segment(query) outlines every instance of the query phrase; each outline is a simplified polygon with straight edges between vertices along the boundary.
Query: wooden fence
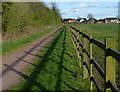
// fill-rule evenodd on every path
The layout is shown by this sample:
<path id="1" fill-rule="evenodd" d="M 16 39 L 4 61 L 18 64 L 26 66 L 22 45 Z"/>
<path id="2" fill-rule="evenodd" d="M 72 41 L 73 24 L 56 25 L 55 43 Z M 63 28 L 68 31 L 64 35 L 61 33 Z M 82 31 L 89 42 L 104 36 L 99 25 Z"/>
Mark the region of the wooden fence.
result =
<path id="1" fill-rule="evenodd" d="M 77 56 L 79 61 L 79 65 L 83 70 L 83 78 L 89 78 L 90 76 L 90 82 L 91 86 L 90 87 L 92 91 L 93 89 L 93 82 L 96 87 L 98 91 L 101 91 L 100 87 L 97 82 L 97 78 L 95 77 L 93 73 L 94 73 L 93 66 L 94 66 L 99 73 L 102 78 L 104 81 L 104 91 L 110 91 L 110 90 L 114 92 L 120 92 L 120 91 L 116 85 L 116 62 L 117 60 L 120 64 L 120 53 L 117 52 L 113 49 L 115 49 L 115 45 L 116 43 L 115 39 L 110 38 L 106 39 L 105 38 L 105 43 L 103 43 L 98 40 L 97 40 L 90 35 L 90 36 L 85 33 L 87 32 L 83 32 L 71 26 L 69 26 L 70 34 L 71 32 L 71 37 L 73 41 L 74 45 L 77 50 Z M 105 57 L 104 62 L 105 60 L 104 66 L 105 64 L 105 69 L 104 71 L 93 57 L 93 44 L 95 45 L 104 51 L 105 51 Z"/>

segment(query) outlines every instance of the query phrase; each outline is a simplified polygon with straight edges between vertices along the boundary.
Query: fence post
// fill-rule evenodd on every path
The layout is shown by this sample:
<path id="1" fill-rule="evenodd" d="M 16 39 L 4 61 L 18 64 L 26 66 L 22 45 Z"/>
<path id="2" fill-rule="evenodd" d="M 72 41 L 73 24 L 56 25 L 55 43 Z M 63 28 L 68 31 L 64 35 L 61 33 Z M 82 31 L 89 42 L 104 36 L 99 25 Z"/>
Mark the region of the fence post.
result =
<path id="1" fill-rule="evenodd" d="M 76 38 L 77 44 L 77 51 L 78 63 L 79 61 L 79 40 L 78 42 L 79 38 L 79 32 L 75 31 L 78 32 L 76 34 L 77 40 Z"/>
<path id="2" fill-rule="evenodd" d="M 79 45 L 80 49 L 80 54 L 79 52 L 80 60 L 80 66 L 82 69 L 83 65 L 83 46 L 82 48 L 83 42 L 83 34 L 80 34 L 79 32 L 79 37 L 80 41 Z"/>
<path id="3" fill-rule="evenodd" d="M 78 63 L 79 63 L 79 67 L 81 67 L 81 62 L 80 59 L 81 61 L 80 57 L 79 53 L 80 55 L 79 46 L 80 48 L 79 44 L 78 39 L 79 41 L 79 32 L 75 32 L 75 29 L 74 31 L 75 36 L 76 35 L 77 39 L 76 40 L 74 36 L 74 40 L 73 43 L 75 50 L 76 48 L 77 53 Z M 76 43 L 77 44 L 74 43 L 75 41 Z M 71 33 L 71 35 L 72 35 L 72 34 Z M 76 34 L 75 34 L 75 33 L 76 33 Z"/>
<path id="4" fill-rule="evenodd" d="M 105 70 L 106 68 L 105 72 L 106 76 L 105 79 L 106 79 L 105 83 L 106 81 L 105 86 L 106 92 L 108 90 L 110 90 L 110 88 L 106 88 L 107 87 L 106 83 L 107 83 L 110 79 L 112 83 L 113 81 L 114 85 L 116 81 L 115 82 L 116 74 L 116 61 L 113 57 L 108 55 L 109 51 L 108 53 L 108 48 L 110 48 L 110 47 L 114 49 L 115 49 L 116 45 L 116 40 L 111 38 L 107 38 L 109 39 L 105 39 L 105 44 L 106 48 L 105 53 L 105 64 L 106 67 Z"/>
<path id="5" fill-rule="evenodd" d="M 91 61 L 93 58 L 93 50 L 92 46 L 93 48 L 91 40 L 92 39 L 92 35 L 90 35 L 90 77 L 91 77 L 90 81 L 91 87 L 91 92 L 93 89 L 93 81 L 91 80 L 93 76 L 93 66 Z"/>
<path id="6" fill-rule="evenodd" d="M 83 67 L 83 30 L 81 35 L 80 33 L 80 44 L 79 42 L 80 50 L 79 56 L 80 55 L 81 68 Z M 81 46 L 80 47 L 80 45 L 81 45 Z"/>
<path id="7" fill-rule="evenodd" d="M 79 41 L 77 40 L 79 40 L 78 36 L 79 38 L 78 33 L 80 33 L 75 30 L 76 31 L 75 34 L 76 32 L 75 36 L 77 37 L 76 40 L 76 44 L 77 56 L 78 62 L 80 65 L 79 58 L 80 58 L 79 55 Z"/>
<path id="8" fill-rule="evenodd" d="M 77 43 L 78 47 L 77 46 L 78 54 L 78 58 L 79 66 L 81 69 L 82 65 L 82 59 L 80 55 L 80 44 L 79 46 L 80 42 L 80 35 L 78 30 L 77 37 L 77 41 L 78 45 Z"/>
<path id="9" fill-rule="evenodd" d="M 87 48 L 87 40 L 84 36 L 84 34 L 87 32 L 84 32 L 83 35 L 83 62 L 87 62 L 87 56 L 84 50 Z M 83 63 L 83 78 L 88 78 L 89 73 L 88 72 L 86 65 Z"/>
<path id="10" fill-rule="evenodd" d="M 71 37 L 72 37 L 71 39 L 72 39 L 72 41 L 75 49 L 76 49 L 76 45 L 75 45 L 75 38 L 73 37 L 72 33 L 70 32 L 71 33 Z M 72 31 L 72 30 L 71 30 Z M 73 39 L 72 38 L 73 38 Z"/>

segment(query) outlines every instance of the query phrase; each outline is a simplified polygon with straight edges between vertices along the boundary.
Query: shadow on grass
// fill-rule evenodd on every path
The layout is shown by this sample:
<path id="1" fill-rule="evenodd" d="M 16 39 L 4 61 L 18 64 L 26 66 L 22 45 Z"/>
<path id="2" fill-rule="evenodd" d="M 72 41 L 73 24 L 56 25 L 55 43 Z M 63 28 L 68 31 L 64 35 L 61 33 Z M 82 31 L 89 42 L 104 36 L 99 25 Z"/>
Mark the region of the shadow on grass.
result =
<path id="1" fill-rule="evenodd" d="M 54 88 L 57 92 L 58 91 L 62 89 L 62 84 L 66 85 L 68 88 L 74 91 L 78 91 L 68 83 L 64 81 L 63 81 L 62 77 L 63 69 L 66 71 L 67 71 L 74 77 L 75 77 L 78 75 L 75 73 L 63 66 L 63 61 L 68 61 L 66 60 L 65 60 L 64 55 L 67 54 L 71 59 L 72 57 L 69 53 L 65 53 L 66 47 L 67 47 L 66 42 L 67 44 L 66 37 L 66 28 L 63 28 L 60 33 L 57 37 L 52 43 L 46 52 L 47 53 L 43 56 L 42 57 L 42 59 L 38 65 L 36 65 L 36 66 L 32 73 L 28 76 L 24 74 L 23 73 L 18 71 L 13 68 L 9 67 L 6 65 L 4 65 L 14 72 L 26 79 L 24 85 L 21 86 L 23 87 L 19 89 L 24 90 L 30 91 L 34 89 L 32 89 L 35 85 L 38 89 L 39 90 L 51 90 L 46 87 L 48 86 L 43 85 L 42 82 L 38 82 L 37 79 L 39 74 L 43 74 L 42 73 L 43 69 L 45 74 L 50 74 L 54 76 L 55 78 L 56 76 L 56 80 L 54 80 L 55 84 L 53 82 Z M 54 54 L 59 57 L 59 60 L 56 62 L 54 58 L 51 58 L 51 61 L 57 64 L 57 70 L 56 68 L 57 72 L 56 73 L 52 72 L 49 71 L 49 69 L 45 69 L 43 68 L 47 65 L 47 61 L 48 63 L 50 58 L 48 57 L 52 54 Z M 56 51 L 55 47 L 57 46 L 60 47 L 56 49 L 59 51 L 60 51 L 60 55 L 58 55 L 58 54 L 54 53 L 53 49 L 54 50 L 55 49 Z M 62 45 L 58 46 L 59 44 L 57 44 L 59 40 L 62 40 L 60 44 L 61 44 Z M 52 83 L 49 84 L 49 81 L 46 80 L 48 79 L 44 79 L 48 82 L 49 85 L 52 85 Z M 34 54 L 26 52 L 27 53 L 33 55 L 34 55 Z M 60 39 L 62 35 L 62 37 L 64 38 Z M 41 57 L 37 56 L 40 58 L 41 58 Z M 32 63 L 31 65 L 33 65 Z M 43 75 L 39 75 L 41 76 Z M 43 81 L 44 83 L 44 80 Z"/>
<path id="2" fill-rule="evenodd" d="M 31 90 L 32 86 L 34 86 L 34 85 L 38 87 L 40 91 L 41 90 L 47 90 L 44 86 L 39 83 L 36 82 L 37 75 L 41 72 L 49 58 L 48 57 L 50 56 L 54 49 L 57 44 L 58 41 L 63 33 L 64 29 L 63 31 L 63 28 L 60 34 L 53 42 L 49 48 L 46 52 L 46 53 L 43 57 L 43 58 L 40 62 L 35 69 L 29 76 L 26 81 L 26 82 L 21 89 L 24 90 Z M 60 72 L 59 76 L 61 74 Z"/>
<path id="3" fill-rule="evenodd" d="M 61 79 L 62 71 L 63 63 L 63 59 L 65 51 L 65 44 L 66 40 L 65 42 L 66 38 L 66 30 L 65 28 L 64 32 L 65 30 L 64 37 L 63 41 L 62 46 L 63 49 L 61 54 L 60 59 L 58 66 L 58 72 L 59 70 L 56 83 L 55 90 L 60 90 L 61 89 L 61 85 L 62 77 Z"/>

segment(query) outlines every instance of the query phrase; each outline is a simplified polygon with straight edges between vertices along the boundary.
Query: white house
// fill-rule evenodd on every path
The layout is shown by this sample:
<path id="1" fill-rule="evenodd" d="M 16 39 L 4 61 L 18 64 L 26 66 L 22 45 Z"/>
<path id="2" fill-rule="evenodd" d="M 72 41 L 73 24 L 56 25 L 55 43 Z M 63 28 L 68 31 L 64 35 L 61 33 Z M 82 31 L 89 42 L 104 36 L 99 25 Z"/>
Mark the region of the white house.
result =
<path id="1" fill-rule="evenodd" d="M 86 20 L 86 18 L 79 18 L 78 21 L 80 23 L 84 23 Z"/>
<path id="2" fill-rule="evenodd" d="M 105 21 L 105 23 L 120 23 L 120 19 L 116 18 L 106 18 Z"/>

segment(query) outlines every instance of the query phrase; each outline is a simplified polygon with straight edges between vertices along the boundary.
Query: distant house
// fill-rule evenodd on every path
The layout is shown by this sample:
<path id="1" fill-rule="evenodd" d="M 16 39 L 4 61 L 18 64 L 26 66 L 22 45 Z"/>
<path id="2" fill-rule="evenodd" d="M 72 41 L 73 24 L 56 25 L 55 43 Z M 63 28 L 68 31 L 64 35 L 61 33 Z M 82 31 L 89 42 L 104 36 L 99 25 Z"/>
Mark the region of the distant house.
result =
<path id="1" fill-rule="evenodd" d="M 101 20 L 96 20 L 96 22 L 95 23 L 101 24 L 99 23 L 104 23 L 104 20 L 100 19 Z"/>
<path id="2" fill-rule="evenodd" d="M 70 19 L 64 19 L 63 18 L 62 23 L 68 23 L 68 20 Z"/>
<path id="3" fill-rule="evenodd" d="M 77 23 L 77 20 L 75 19 L 67 18 L 69 19 L 65 19 L 64 18 L 63 23 Z"/>
<path id="4" fill-rule="evenodd" d="M 111 23 L 111 18 L 106 18 L 104 19 L 105 23 Z"/>
<path id="5" fill-rule="evenodd" d="M 104 19 L 105 23 L 120 23 L 120 19 L 116 18 L 108 18 Z"/>
<path id="6" fill-rule="evenodd" d="M 120 19 L 116 18 L 114 18 L 110 21 L 113 23 L 120 23 Z"/>
<path id="7" fill-rule="evenodd" d="M 77 23 L 77 20 L 75 19 L 71 19 L 67 21 L 69 22 L 67 23 Z"/>
<path id="8" fill-rule="evenodd" d="M 96 19 L 95 18 L 91 18 L 87 20 L 87 23 L 95 24 L 96 23 Z"/>
<path id="9" fill-rule="evenodd" d="M 120 23 L 120 19 L 116 18 L 107 18 L 98 20 L 94 18 L 91 18 L 87 20 L 86 18 L 81 18 L 77 19 L 67 18 L 68 19 L 63 19 L 62 22 L 65 23 L 89 23 L 93 24 L 98 23 L 98 24 L 103 23 Z"/>
<path id="10" fill-rule="evenodd" d="M 84 18 L 80 18 L 76 20 L 79 22 L 77 23 L 86 23 L 86 20 L 88 19 Z"/>

